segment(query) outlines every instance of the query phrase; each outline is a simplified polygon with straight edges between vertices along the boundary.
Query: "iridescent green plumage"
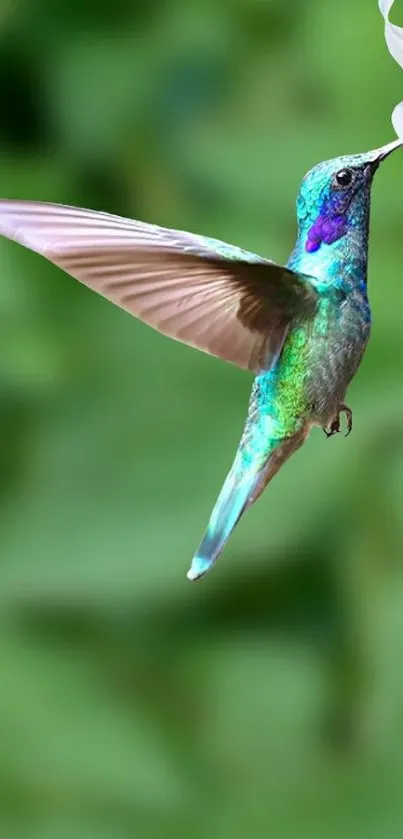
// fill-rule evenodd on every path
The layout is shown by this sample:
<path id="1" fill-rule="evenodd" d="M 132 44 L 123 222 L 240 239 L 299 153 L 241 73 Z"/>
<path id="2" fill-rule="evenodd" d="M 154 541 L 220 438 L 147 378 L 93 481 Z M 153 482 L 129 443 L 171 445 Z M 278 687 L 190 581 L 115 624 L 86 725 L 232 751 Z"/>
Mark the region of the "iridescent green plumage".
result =
<path id="1" fill-rule="evenodd" d="M 19 201 L 0 201 L 0 233 L 40 253 L 82 282 L 165 334 L 256 372 L 245 429 L 233 465 L 221 491 L 188 576 L 195 580 L 208 570 L 215 561 L 244 510 L 253 503 L 287 458 L 303 443 L 313 425 L 319 425 L 330 434 L 338 430 L 338 416 L 343 409 L 347 387 L 360 362 L 370 333 L 370 314 L 366 285 L 371 180 L 381 160 L 403 143 L 399 141 L 365 154 L 337 158 L 318 165 L 304 177 L 297 200 L 298 238 L 286 267 L 217 240 L 97 212 L 56 205 Z"/>

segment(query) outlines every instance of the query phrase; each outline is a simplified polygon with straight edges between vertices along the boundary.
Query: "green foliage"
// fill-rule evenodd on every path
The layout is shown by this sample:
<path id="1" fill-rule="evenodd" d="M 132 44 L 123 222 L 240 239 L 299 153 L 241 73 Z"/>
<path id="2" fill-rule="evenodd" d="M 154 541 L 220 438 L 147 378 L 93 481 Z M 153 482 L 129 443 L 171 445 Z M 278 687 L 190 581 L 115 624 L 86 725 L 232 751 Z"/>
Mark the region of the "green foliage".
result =
<path id="1" fill-rule="evenodd" d="M 402 159 L 395 154 L 377 176 L 373 201 L 370 282 L 375 321 L 370 349 L 348 396 L 356 421 L 353 436 L 328 441 L 317 431 L 242 522 L 213 573 L 193 587 L 184 575 L 238 442 L 250 389 L 250 376 L 159 336 L 89 292 L 38 257 L 1 240 L 0 329 L 0 831 L 8 839 L 240 838 L 270 834 L 279 839 L 395 839 L 401 834 L 403 752 L 400 738 L 403 694 L 400 659 L 403 605 L 401 506 L 403 502 L 401 306 Z M 87 0 L 6 0 L 0 10 L 0 194 L 80 204 L 219 237 L 280 260 L 285 259 L 295 234 L 294 201 L 301 174 L 320 159 L 373 147 L 393 139 L 388 116 L 401 95 L 403 77 L 386 52 L 376 2 L 248 0 L 92 3 Z"/>

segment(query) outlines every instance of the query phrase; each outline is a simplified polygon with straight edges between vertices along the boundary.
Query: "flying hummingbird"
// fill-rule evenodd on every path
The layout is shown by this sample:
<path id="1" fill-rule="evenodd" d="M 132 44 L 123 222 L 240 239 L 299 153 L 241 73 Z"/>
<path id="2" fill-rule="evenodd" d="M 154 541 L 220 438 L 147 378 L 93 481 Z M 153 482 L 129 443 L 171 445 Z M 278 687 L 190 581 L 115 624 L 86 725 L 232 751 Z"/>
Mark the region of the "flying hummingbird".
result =
<path id="1" fill-rule="evenodd" d="M 286 267 L 216 239 L 165 228 L 104 213 L 60 205 L 12 200 L 0 201 L 0 234 L 36 251 L 97 292 L 166 335 L 256 373 L 245 428 L 232 466 L 226 479 L 188 573 L 191 581 L 200 577 L 214 564 L 243 512 L 251 506 L 288 457 L 302 445 L 314 425 L 320 426 L 329 437 L 340 430 L 340 414 L 346 413 L 348 434 L 352 426 L 352 412 L 344 402 L 347 387 L 360 364 L 370 333 L 371 316 L 367 293 L 367 262 L 371 182 L 380 162 L 403 143 L 401 139 L 364 154 L 344 156 L 320 163 L 304 176 L 297 199 L 298 235 Z"/>

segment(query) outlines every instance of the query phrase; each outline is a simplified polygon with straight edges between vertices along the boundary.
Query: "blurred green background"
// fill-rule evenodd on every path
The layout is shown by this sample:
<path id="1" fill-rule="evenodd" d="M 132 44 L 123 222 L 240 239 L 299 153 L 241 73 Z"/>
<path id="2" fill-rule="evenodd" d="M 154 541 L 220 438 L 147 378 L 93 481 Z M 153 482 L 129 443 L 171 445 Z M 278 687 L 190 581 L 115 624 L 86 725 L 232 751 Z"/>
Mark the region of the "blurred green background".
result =
<path id="1" fill-rule="evenodd" d="M 402 156 L 394 155 L 378 173 L 373 193 L 370 281 L 374 318 L 372 341 L 348 400 L 354 412 L 354 434 L 329 441 L 317 430 L 239 525 L 215 571 L 196 586 L 184 577 L 240 437 L 251 384 L 250 375 L 163 338 L 96 296 L 40 258 L 9 242 L 0 241 L 0 835 L 10 839 L 239 839 L 268 836 L 284 839 L 396 839 L 403 834 L 403 679 L 402 675 L 403 579 L 400 559 L 403 547 Z M 0 11 L 0 190 L 2 196 L 50 200 L 92 207 L 221 238 L 285 261 L 295 234 L 294 198 L 303 172 L 323 158 L 366 150 L 394 139 L 389 114 L 403 93 L 403 74 L 388 55 L 376 0 L 169 0 L 2 0 Z"/>

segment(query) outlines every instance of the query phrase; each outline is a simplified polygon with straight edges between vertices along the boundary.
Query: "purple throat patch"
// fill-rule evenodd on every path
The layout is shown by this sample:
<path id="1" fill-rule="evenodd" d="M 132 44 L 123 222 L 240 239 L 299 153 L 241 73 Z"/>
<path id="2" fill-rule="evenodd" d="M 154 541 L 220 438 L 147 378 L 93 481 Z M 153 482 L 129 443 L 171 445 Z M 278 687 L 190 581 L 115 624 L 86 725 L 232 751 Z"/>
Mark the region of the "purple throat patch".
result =
<path id="1" fill-rule="evenodd" d="M 305 247 L 306 252 L 314 252 L 318 250 L 323 243 L 327 244 L 331 244 L 343 237 L 347 232 L 347 217 L 343 214 L 330 216 L 325 214 L 319 216 L 308 232 Z"/>

